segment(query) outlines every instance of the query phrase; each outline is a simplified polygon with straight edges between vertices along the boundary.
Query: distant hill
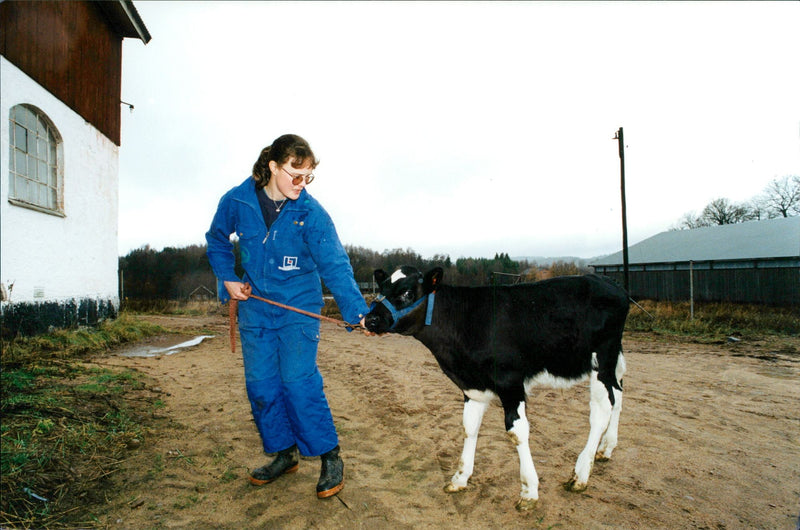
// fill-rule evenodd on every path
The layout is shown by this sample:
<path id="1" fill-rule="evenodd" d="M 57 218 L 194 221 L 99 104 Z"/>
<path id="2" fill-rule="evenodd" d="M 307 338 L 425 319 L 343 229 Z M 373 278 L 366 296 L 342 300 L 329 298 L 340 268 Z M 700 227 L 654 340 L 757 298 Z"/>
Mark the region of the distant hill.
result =
<path id="1" fill-rule="evenodd" d="M 519 261 L 527 260 L 530 263 L 535 263 L 540 266 L 548 267 L 555 263 L 560 261 L 566 263 L 575 263 L 580 267 L 585 267 L 590 262 L 597 258 L 583 258 L 572 256 L 549 257 L 541 256 L 516 256 L 511 258 L 512 260 Z"/>

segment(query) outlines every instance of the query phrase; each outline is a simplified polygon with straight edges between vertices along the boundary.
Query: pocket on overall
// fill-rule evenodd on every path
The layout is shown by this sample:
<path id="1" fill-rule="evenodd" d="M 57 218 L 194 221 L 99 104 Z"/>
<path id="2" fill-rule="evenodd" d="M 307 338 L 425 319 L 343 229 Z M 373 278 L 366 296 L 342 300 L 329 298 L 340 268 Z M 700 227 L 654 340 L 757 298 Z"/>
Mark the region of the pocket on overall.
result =
<path id="1" fill-rule="evenodd" d="M 239 330 L 242 344 L 242 355 L 246 382 L 261 381 L 270 381 L 274 384 L 280 384 L 279 350 L 280 344 L 276 331 L 256 326 L 246 327 L 240 324 Z"/>
<path id="2" fill-rule="evenodd" d="M 238 249 L 241 267 L 253 277 L 258 279 L 263 274 L 262 270 L 264 266 L 264 258 L 263 241 L 266 235 L 265 231 L 267 227 L 262 227 L 255 223 L 247 221 L 239 223 L 236 227 L 236 235 L 238 239 Z"/>
<path id="3" fill-rule="evenodd" d="M 316 360 L 320 337 L 319 332 L 320 326 L 319 322 L 311 322 L 307 324 L 298 324 L 286 326 L 278 331 L 279 338 L 281 345 L 280 361 L 281 365 L 281 378 L 284 383 L 288 383 L 312 377 L 318 372 Z"/>

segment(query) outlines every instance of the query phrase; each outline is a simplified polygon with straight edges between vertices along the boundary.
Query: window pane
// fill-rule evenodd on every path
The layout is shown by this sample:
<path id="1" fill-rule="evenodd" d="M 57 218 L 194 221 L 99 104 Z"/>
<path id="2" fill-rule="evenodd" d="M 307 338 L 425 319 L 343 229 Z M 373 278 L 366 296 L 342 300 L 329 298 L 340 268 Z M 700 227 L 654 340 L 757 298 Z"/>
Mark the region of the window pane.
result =
<path id="1" fill-rule="evenodd" d="M 47 132 L 46 134 L 47 129 L 45 123 L 41 117 L 37 117 L 37 134 L 42 137 L 46 137 Z"/>
<path id="2" fill-rule="evenodd" d="M 24 152 L 19 151 L 15 151 L 16 165 L 16 172 L 21 175 L 28 175 L 27 168 L 27 157 Z"/>
<path id="3" fill-rule="evenodd" d="M 16 148 L 23 152 L 27 152 L 27 130 L 23 127 L 16 123 L 15 128 L 15 144 Z"/>
<path id="4" fill-rule="evenodd" d="M 27 187 L 28 193 L 27 201 L 34 204 L 38 203 L 38 187 L 33 183 L 29 182 Z"/>
<path id="5" fill-rule="evenodd" d="M 48 151 L 47 145 L 47 141 L 43 138 L 39 138 L 37 141 L 37 154 L 38 158 L 42 160 L 46 160 Z"/>
<path id="6" fill-rule="evenodd" d="M 57 164 L 57 150 L 56 143 L 51 135 L 49 147 L 49 154 L 48 163 L 53 166 Z"/>
<path id="7" fill-rule="evenodd" d="M 25 110 L 25 117 L 24 126 L 31 132 L 35 133 L 36 129 L 36 116 L 34 112 L 30 109 L 26 107 Z"/>
<path id="8" fill-rule="evenodd" d="M 27 116 L 25 107 L 18 105 L 16 107 L 15 122 L 21 125 L 24 125 Z"/>
<path id="9" fill-rule="evenodd" d="M 50 166 L 49 169 L 49 186 L 52 188 L 57 188 L 57 168 L 54 166 Z"/>
<path id="10" fill-rule="evenodd" d="M 30 123 L 31 113 L 27 107 L 21 106 L 18 109 L 18 117 L 17 122 L 24 127 L 28 128 Z"/>
<path id="11" fill-rule="evenodd" d="M 57 192 L 54 188 L 49 188 L 49 200 L 48 207 L 54 209 L 58 208 L 57 207 Z"/>
<path id="12" fill-rule="evenodd" d="M 35 181 L 37 180 L 36 161 L 34 157 L 29 154 L 27 158 L 28 178 Z"/>
<path id="13" fill-rule="evenodd" d="M 38 163 L 38 168 L 37 172 L 38 180 L 46 185 L 48 182 L 49 172 L 46 163 L 40 160 Z"/>
<path id="14" fill-rule="evenodd" d="M 15 198 L 21 199 L 25 199 L 27 192 L 27 180 L 22 177 L 17 176 L 16 179 L 15 194 Z"/>

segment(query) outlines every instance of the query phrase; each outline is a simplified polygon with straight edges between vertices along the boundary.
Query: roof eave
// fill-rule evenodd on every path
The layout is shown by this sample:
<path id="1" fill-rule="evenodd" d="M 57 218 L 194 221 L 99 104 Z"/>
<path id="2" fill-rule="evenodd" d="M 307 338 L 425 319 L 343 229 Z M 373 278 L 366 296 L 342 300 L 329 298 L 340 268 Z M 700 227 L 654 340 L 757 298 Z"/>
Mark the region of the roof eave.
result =
<path id="1" fill-rule="evenodd" d="M 134 5 L 132 0 L 115 0 L 111 1 L 95 1 L 95 4 L 100 8 L 116 31 L 124 38 L 139 38 L 145 45 L 151 40 L 151 36 Z"/>

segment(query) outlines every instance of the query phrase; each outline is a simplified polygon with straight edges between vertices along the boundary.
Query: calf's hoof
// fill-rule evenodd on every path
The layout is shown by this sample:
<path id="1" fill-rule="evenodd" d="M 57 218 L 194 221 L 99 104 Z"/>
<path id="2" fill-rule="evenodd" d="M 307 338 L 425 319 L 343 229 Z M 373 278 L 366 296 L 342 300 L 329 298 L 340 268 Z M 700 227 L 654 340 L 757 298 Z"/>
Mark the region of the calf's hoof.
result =
<path id="1" fill-rule="evenodd" d="M 516 510 L 522 512 L 533 510 L 537 505 L 539 499 L 530 499 L 520 498 L 517 502 L 515 506 Z"/>
<path id="2" fill-rule="evenodd" d="M 605 462 L 609 461 L 610 457 L 606 456 L 601 453 L 597 453 L 595 456 L 595 462 Z"/>
<path id="3" fill-rule="evenodd" d="M 444 492 L 449 493 L 454 493 L 462 491 L 468 488 L 465 484 L 464 486 L 457 485 L 451 482 L 449 482 L 443 488 Z"/>
<path id="4" fill-rule="evenodd" d="M 564 488 L 568 491 L 575 492 L 584 492 L 587 488 L 587 483 L 580 483 L 577 477 L 573 476 L 574 477 L 564 484 Z"/>

